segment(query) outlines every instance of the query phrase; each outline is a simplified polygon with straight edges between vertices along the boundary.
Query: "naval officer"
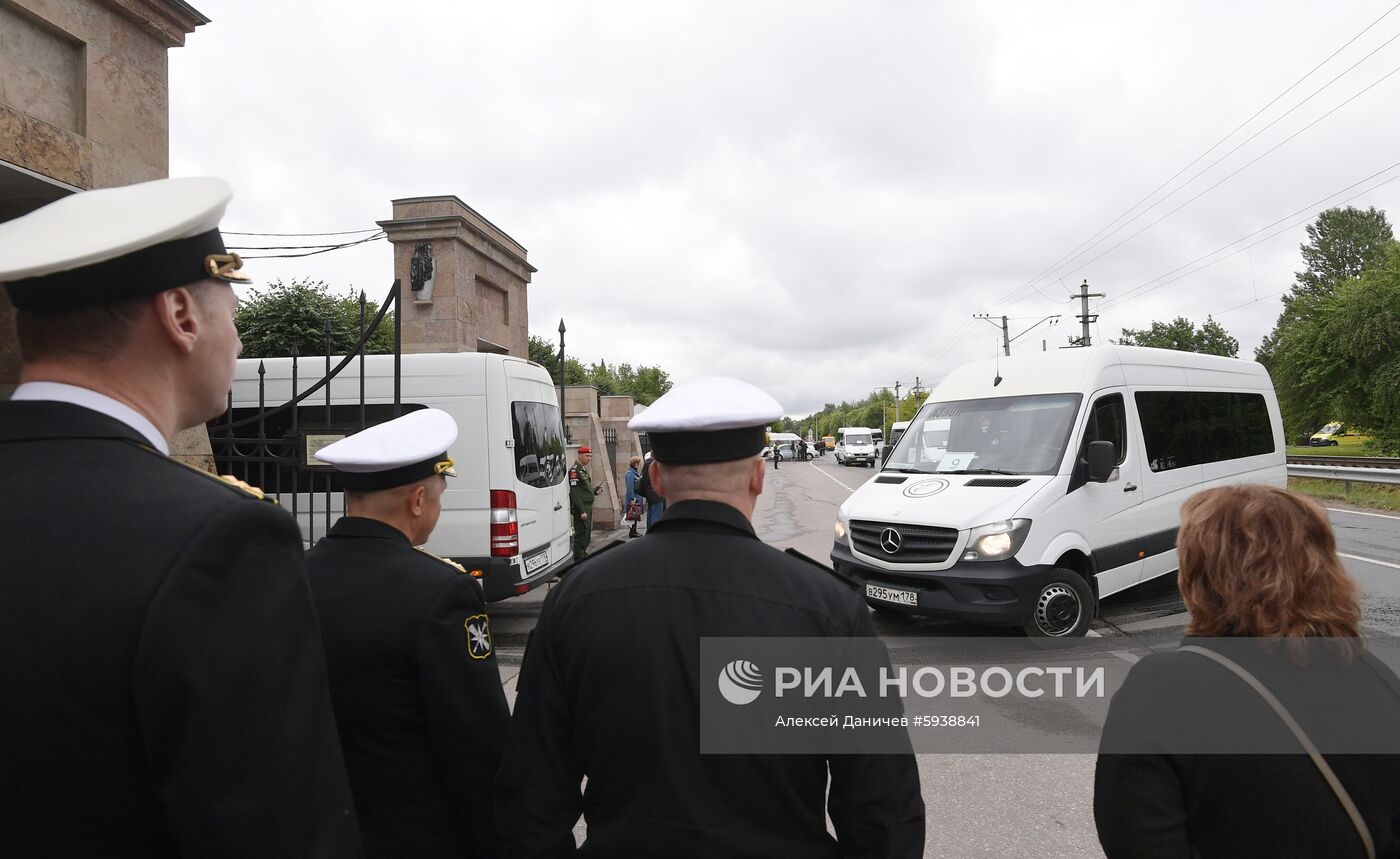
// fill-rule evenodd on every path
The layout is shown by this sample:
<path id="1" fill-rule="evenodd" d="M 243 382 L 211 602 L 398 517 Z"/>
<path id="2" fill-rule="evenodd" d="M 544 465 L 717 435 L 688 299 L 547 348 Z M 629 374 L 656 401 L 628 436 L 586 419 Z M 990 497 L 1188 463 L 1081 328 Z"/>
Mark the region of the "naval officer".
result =
<path id="1" fill-rule="evenodd" d="M 297 526 L 275 503 L 167 457 L 171 438 L 222 413 L 241 346 L 233 320 L 235 282 L 246 282 L 238 256 L 227 253 L 217 226 L 232 192 L 221 179 L 191 177 L 75 194 L 0 226 L 0 276 L 14 305 L 22 366 L 19 386 L 0 408 L 0 547 L 0 851 L 10 856 L 356 856 L 359 846 Z"/>
<path id="2" fill-rule="evenodd" d="M 817 567 L 760 542 L 749 520 L 764 483 L 764 427 L 783 415 L 777 401 L 738 379 L 708 378 L 676 386 L 630 423 L 631 430 L 648 432 L 654 454 L 650 477 L 668 506 L 645 540 L 620 544 L 582 562 L 546 601 L 524 657 L 510 739 L 497 783 L 498 818 L 509 853 L 526 857 L 566 855 L 575 849 L 572 830 L 581 814 L 588 825 L 580 856 L 920 856 L 923 847 L 924 813 L 913 755 L 701 755 L 698 704 L 700 638 L 737 636 L 873 636 L 868 610 L 857 596 Z M 827 811 L 836 835 L 826 832 Z"/>
<path id="3" fill-rule="evenodd" d="M 425 543 L 437 524 L 449 478 L 456 475 L 448 452 L 459 431 L 452 417 L 438 409 L 421 409 L 362 431 L 319 450 L 316 458 L 334 466 L 346 498 L 346 513 L 307 555 L 308 575 L 321 624 L 337 721 L 366 852 L 372 857 L 498 856 L 500 851 L 492 819 L 491 782 L 498 767 L 509 715 L 494 655 L 481 585 L 458 565 L 414 548 Z"/>

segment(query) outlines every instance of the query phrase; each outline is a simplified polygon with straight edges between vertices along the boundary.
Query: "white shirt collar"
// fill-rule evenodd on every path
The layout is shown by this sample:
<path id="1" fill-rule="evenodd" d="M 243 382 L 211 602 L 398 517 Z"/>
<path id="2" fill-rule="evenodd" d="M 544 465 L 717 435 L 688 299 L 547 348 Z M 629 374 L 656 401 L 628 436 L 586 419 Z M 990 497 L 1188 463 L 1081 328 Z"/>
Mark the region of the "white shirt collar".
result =
<path id="1" fill-rule="evenodd" d="M 17 401 L 24 400 L 33 401 L 37 400 L 65 402 L 95 411 L 115 419 L 140 433 L 152 447 L 169 456 L 169 444 L 150 420 L 129 406 L 108 396 L 89 389 L 64 383 L 41 381 L 21 383 L 14 391 L 10 399 Z"/>

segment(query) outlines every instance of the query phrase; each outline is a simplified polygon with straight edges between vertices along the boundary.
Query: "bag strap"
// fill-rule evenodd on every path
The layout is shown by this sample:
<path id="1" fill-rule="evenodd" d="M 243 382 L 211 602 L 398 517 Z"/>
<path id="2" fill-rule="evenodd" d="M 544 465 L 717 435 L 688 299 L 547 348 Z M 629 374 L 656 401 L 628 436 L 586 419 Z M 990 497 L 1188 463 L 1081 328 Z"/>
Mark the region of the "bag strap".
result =
<path id="1" fill-rule="evenodd" d="M 1325 779 L 1344 808 L 1361 839 L 1368 859 L 1376 859 L 1376 850 L 1371 834 L 1354 802 L 1329 765 L 1292 715 L 1268 688 L 1251 673 L 1231 659 L 1208 649 L 1193 645 L 1183 645 L 1178 649 L 1211 659 L 1229 670 L 1253 688 L 1269 705 L 1294 735 Z"/>

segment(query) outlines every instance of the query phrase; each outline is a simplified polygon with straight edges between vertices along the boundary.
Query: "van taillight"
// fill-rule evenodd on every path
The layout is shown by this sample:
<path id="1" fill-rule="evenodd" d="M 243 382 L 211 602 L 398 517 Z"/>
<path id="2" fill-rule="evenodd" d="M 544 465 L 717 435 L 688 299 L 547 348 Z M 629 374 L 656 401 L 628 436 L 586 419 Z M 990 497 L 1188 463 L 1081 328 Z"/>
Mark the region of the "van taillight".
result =
<path id="1" fill-rule="evenodd" d="M 515 492 L 506 490 L 490 490 L 491 515 L 490 522 L 490 554 L 494 557 L 511 557 L 519 553 L 519 542 L 518 523 L 516 507 L 517 501 Z"/>

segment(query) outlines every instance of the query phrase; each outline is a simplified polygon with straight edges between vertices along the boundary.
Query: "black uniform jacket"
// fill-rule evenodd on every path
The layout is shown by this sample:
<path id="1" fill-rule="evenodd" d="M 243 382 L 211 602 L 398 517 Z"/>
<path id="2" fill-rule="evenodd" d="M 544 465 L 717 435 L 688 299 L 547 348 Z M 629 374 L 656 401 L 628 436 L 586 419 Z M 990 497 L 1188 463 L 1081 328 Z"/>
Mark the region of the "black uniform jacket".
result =
<path id="1" fill-rule="evenodd" d="M 527 857 L 565 855 L 575 848 L 571 830 L 581 812 L 587 820 L 587 838 L 578 855 L 615 856 L 920 856 L 923 850 L 924 814 L 914 756 L 699 755 L 699 638 L 711 636 L 873 636 L 867 609 L 855 595 L 819 569 L 762 543 L 739 510 L 711 501 L 684 501 L 669 507 L 645 539 L 603 552 L 577 566 L 548 598 L 526 652 L 508 750 L 498 780 L 497 813 L 510 853 Z M 840 847 L 825 830 L 824 804 L 835 827 Z"/>
<path id="2" fill-rule="evenodd" d="M 1094 796 L 1095 819 L 1102 846 L 1109 859 L 1212 857 L 1290 859 L 1365 857 L 1362 842 L 1339 800 L 1279 717 L 1245 681 L 1198 654 L 1175 652 L 1150 655 L 1137 662 L 1112 702 L 1103 738 L 1106 747 L 1127 748 L 1127 731 L 1163 746 L 1161 753 L 1099 755 Z M 1270 681 L 1280 673 L 1264 661 L 1243 659 L 1233 646 L 1226 653 L 1256 675 L 1280 699 L 1316 743 L 1323 744 L 1329 731 L 1346 731 L 1345 722 L 1354 715 L 1373 724 L 1393 724 L 1400 731 L 1400 680 L 1369 654 L 1342 666 L 1314 657 L 1306 671 L 1286 687 Z M 1400 755 L 1329 754 L 1324 744 L 1325 757 L 1359 809 L 1375 841 L 1378 856 L 1400 858 Z M 1245 725 L 1269 749 L 1299 747 L 1300 754 L 1175 754 L 1181 736 L 1219 737 L 1226 722 Z M 1313 694 L 1326 703 L 1328 724 L 1309 724 L 1308 718 L 1319 712 L 1300 704 L 1297 695 Z M 1211 647 L 1210 640 L 1187 637 L 1182 643 Z M 1282 649 L 1273 658 L 1288 658 Z"/>
<path id="3" fill-rule="evenodd" d="M 151 450 L 137 431 L 97 412 L 65 402 L 0 402 L 0 730 L 0 854 L 66 856 L 337 857 L 359 854 L 359 841 L 326 684 L 326 669 L 307 583 L 298 528 L 281 508 Z"/>
<path id="4" fill-rule="evenodd" d="M 491 805 L 492 782 L 499 763 L 509 717 L 492 645 L 480 584 L 441 559 L 414 549 L 402 531 L 372 519 L 345 516 L 307 555 L 308 572 L 325 642 L 331 690 L 350 779 L 367 853 L 373 856 L 499 856 Z"/>

